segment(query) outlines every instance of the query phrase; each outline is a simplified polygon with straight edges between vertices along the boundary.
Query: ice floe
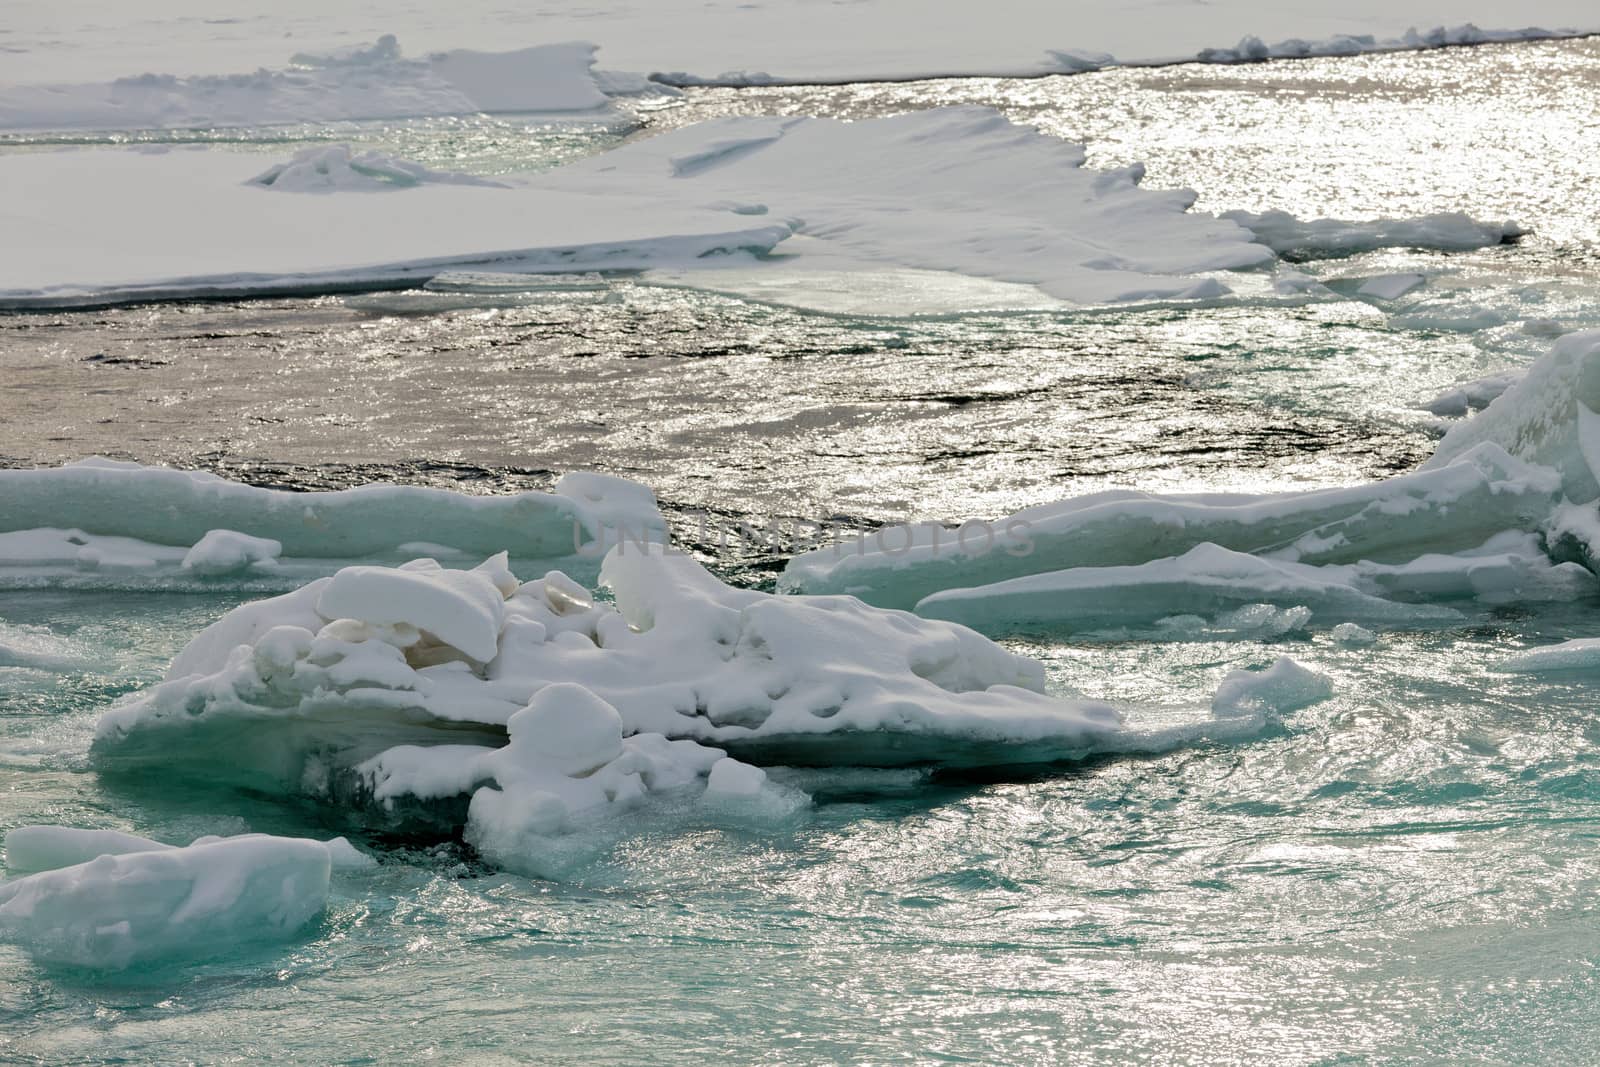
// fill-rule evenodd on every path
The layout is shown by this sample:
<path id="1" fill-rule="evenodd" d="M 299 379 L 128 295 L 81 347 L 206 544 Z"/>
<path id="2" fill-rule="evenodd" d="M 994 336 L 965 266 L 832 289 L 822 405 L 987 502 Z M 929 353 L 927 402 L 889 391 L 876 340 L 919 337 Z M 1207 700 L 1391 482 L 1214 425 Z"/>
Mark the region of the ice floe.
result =
<path id="1" fill-rule="evenodd" d="M 1388 248 L 1404 248 L 1447 251 L 1464 251 L 1497 245 L 1526 235 L 1529 231 L 1512 221 L 1482 222 L 1456 211 L 1412 218 L 1391 218 L 1363 221 L 1328 219 L 1303 220 L 1283 211 L 1274 210 L 1265 212 L 1227 211 L 1221 215 L 1254 233 L 1257 239 L 1279 254 L 1297 260 L 1343 256 Z M 1421 282 L 1417 282 L 1384 298 L 1393 299 Z M 1384 289 L 1393 289 L 1401 280 L 1396 276 Z"/>
<path id="2" fill-rule="evenodd" d="M 768 823 L 803 813 L 810 798 L 760 765 L 872 767 L 1040 764 L 1104 753 L 1160 750 L 1197 739 L 1246 737 L 1293 702 L 1258 695 L 1282 670 L 1177 727 L 1138 728 L 1105 702 L 1045 694 L 1043 666 L 958 625 L 868 606 L 850 597 L 781 596 L 726 586 L 693 560 L 664 548 L 623 543 L 610 551 L 601 572 L 616 601 L 609 607 L 559 571 L 523 584 L 511 578 L 500 555 L 471 570 L 451 570 L 422 559 L 398 568 L 352 567 L 280 597 L 238 607 L 201 634 L 173 661 L 167 680 L 106 710 L 98 724 L 91 757 L 102 774 L 136 781 L 152 769 L 193 781 L 308 796 L 377 823 L 458 833 L 491 863 L 528 873 L 560 878 L 624 823 L 651 812 Z"/>
<path id="3" fill-rule="evenodd" d="M 524 564 L 586 558 L 589 571 L 623 534 L 642 539 L 662 536 L 664 522 L 647 487 L 610 476 L 572 472 L 557 481 L 552 491 L 476 497 L 427 487 L 372 485 L 341 491 L 304 493 L 265 489 L 231 482 L 210 473 L 154 467 L 95 458 L 55 468 L 0 470 L 0 585 L 188 589 L 236 586 L 256 589 L 293 588 L 352 559 L 394 559 L 411 543 L 426 542 L 480 555 L 494 546 L 505 546 Z"/>
<path id="4" fill-rule="evenodd" d="M 1593 671 L 1600 668 L 1600 638 L 1579 638 L 1552 645 L 1535 648 L 1510 656 L 1501 662 L 1498 669 L 1513 673 L 1537 673 L 1567 671 Z"/>
<path id="5" fill-rule="evenodd" d="M 232 950 L 241 945 L 293 937 L 325 909 L 333 867 L 358 867 L 372 863 L 341 838 L 330 842 L 252 834 L 228 838 L 203 838 L 181 848 L 119 832 L 32 825 L 14 830 L 6 836 L 7 865 L 14 871 L 37 871 L 0 883 L 0 940 L 18 944 L 43 962 L 100 970 L 119 970 L 131 965 Z"/>
<path id="6" fill-rule="evenodd" d="M 1173 619 L 1193 619 L 1204 630 L 1206 618 L 1260 604 L 1307 611 L 1319 620 L 1411 625 L 1448 621 L 1462 600 L 1485 604 L 1580 599 L 1595 596 L 1600 543 L 1600 481 L 1600 335 L 1599 331 L 1569 335 L 1477 416 L 1450 429 L 1432 458 L 1415 472 L 1360 487 L 1290 494 L 1166 496 L 1114 490 L 1033 508 L 994 522 L 971 520 L 956 529 L 935 522 L 896 527 L 813 550 L 789 560 L 778 587 L 797 592 L 854 594 L 870 602 L 964 623 L 990 634 L 1049 629 L 1091 631 L 1138 625 L 1181 631 Z"/>
<path id="7" fill-rule="evenodd" d="M 1354 564 L 1366 560 L 1408 560 L 1424 552 L 1457 553 L 1473 550 L 1503 531 L 1537 529 L 1559 499 L 1560 479 L 1554 471 L 1522 461 L 1489 442 L 1436 467 L 1358 487 L 1259 496 L 1228 494 L 1162 496 L 1133 491 L 1108 491 L 1032 508 L 992 523 L 975 520 L 955 529 L 933 523 L 897 527 L 814 550 L 791 559 L 779 581 L 780 588 L 800 592 L 853 594 L 873 603 L 909 608 L 931 594 L 1072 568 L 1130 566 L 1181 555 L 1203 544 L 1304 564 Z"/>
<path id="8" fill-rule="evenodd" d="M 794 233 L 814 239 L 830 253 L 820 265 L 939 271 L 1034 288 L 1033 303 L 1207 298 L 1228 292 L 1214 272 L 1269 263 L 1274 256 L 1238 224 L 1191 211 L 1193 192 L 1141 188 L 1142 167 L 1099 172 L 1085 168 L 1083 148 L 1012 123 L 991 109 L 961 107 L 855 122 L 815 118 L 742 117 L 701 122 L 545 173 L 478 182 L 335 146 L 310 149 L 262 174 L 258 156 L 220 150 L 41 152 L 0 157 L 0 174 L 29 208 L 7 219 L 14 244 L 34 251 L 0 265 L 0 307 L 56 306 L 171 297 L 394 287 L 452 270 L 544 272 L 707 267 L 770 252 Z M 323 190 L 325 197 L 266 195 L 281 188 Z M 120 210 L 129 195 L 140 197 L 140 212 Z"/>

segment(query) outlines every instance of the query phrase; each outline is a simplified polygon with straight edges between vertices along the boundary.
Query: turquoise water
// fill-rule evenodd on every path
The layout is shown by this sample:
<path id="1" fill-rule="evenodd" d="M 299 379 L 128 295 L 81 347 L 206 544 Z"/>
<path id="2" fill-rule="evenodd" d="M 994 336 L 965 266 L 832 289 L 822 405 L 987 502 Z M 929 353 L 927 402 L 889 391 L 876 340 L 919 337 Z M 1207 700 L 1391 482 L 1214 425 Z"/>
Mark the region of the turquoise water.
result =
<path id="1" fill-rule="evenodd" d="M 1114 700 L 1150 728 L 1200 722 L 1223 674 L 1288 656 L 1331 677 L 1336 695 L 1244 739 L 1001 776 L 774 770 L 816 799 L 786 824 L 723 823 L 685 807 L 604 827 L 569 881 L 536 881 L 487 869 L 459 842 L 378 831 L 351 816 L 283 797 L 96 776 L 86 758 L 95 719 L 111 700 L 155 681 L 172 655 L 237 597 L 0 592 L 0 648 L 26 644 L 46 669 L 0 658 L 0 830 L 35 822 L 120 828 L 175 842 L 210 833 L 346 834 L 382 861 L 374 872 L 338 872 L 328 915 L 296 942 L 105 976 L 53 969 L 0 945 L 0 1062 L 976 1062 L 1591 1062 L 1599 1056 L 1600 727 L 1593 674 L 1507 675 L 1494 666 L 1520 649 L 1598 633 L 1593 603 L 1480 610 L 1452 629 L 1383 635 L 1371 649 L 1343 648 L 1320 632 L 1275 639 L 1015 641 L 1047 664 L 1053 690 Z M 98 452 L 206 467 L 258 482 L 308 487 L 393 478 L 483 492 L 548 484 L 551 471 L 595 467 L 651 483 L 680 527 L 697 517 L 987 515 L 1104 487 L 1271 490 L 1368 481 L 1418 463 L 1440 427 L 1416 405 L 1448 385 L 1532 361 L 1549 343 L 1531 319 L 1573 326 L 1597 320 L 1594 158 L 1570 149 L 1600 117 L 1595 44 L 1578 42 L 1212 70 L 1121 71 L 1073 79 L 704 93 L 646 117 L 659 124 L 741 109 L 874 113 L 936 102 L 990 102 L 1093 143 L 1092 163 L 1150 160 L 1152 184 L 1196 186 L 1205 205 L 1362 216 L 1449 208 L 1520 218 L 1537 232 L 1519 245 L 1460 256 L 1396 251 L 1309 266 L 1330 282 L 1404 268 L 1430 274 L 1429 317 L 1406 320 L 1359 301 L 906 321 L 838 319 L 696 293 L 625 286 L 616 303 L 382 316 L 329 299 L 132 308 L 0 319 L 0 458 L 32 465 Z M 404 128 L 415 157 L 487 170 L 606 146 L 494 123 Z M 770 581 L 771 561 L 715 560 L 743 582 Z M 1487 305 L 1499 322 L 1440 325 Z"/>
<path id="2" fill-rule="evenodd" d="M 338 874 L 329 913 L 300 943 L 104 977 L 40 968 L 17 949 L 1 948 L 0 1028 L 7 1062 L 393 1062 L 398 1059 L 635 1062 L 1090 1062 L 1109 1057 L 1184 1062 L 1335 1062 L 1345 1058 L 1582 1062 L 1600 1050 L 1595 1034 L 1600 746 L 1591 679 L 1497 675 L 1486 666 L 1517 648 L 1593 631 L 1586 605 L 1536 614 L 1489 615 L 1456 632 L 1386 636 L 1374 650 L 1342 650 L 1323 638 L 1284 641 L 1037 646 L 1062 691 L 1085 689 L 1134 705 L 1136 723 L 1172 723 L 1197 717 L 1222 671 L 1287 654 L 1332 676 L 1338 694 L 1244 744 L 1204 745 L 1000 781 L 930 779 L 918 772 L 792 772 L 818 803 L 790 825 L 741 828 L 669 811 L 625 827 L 568 883 L 538 882 L 485 870 L 455 845 L 354 835 L 385 860 L 376 871 Z M 155 596 L 64 599 L 4 594 L 0 614 L 14 624 L 38 624 L 105 657 L 84 669 L 11 682 L 0 702 L 6 819 L 130 828 L 173 839 L 248 829 L 316 836 L 351 830 L 329 814 L 265 796 L 191 793 L 163 782 L 98 782 L 82 756 L 97 710 L 109 696 L 151 678 L 194 628 L 229 600 Z"/>

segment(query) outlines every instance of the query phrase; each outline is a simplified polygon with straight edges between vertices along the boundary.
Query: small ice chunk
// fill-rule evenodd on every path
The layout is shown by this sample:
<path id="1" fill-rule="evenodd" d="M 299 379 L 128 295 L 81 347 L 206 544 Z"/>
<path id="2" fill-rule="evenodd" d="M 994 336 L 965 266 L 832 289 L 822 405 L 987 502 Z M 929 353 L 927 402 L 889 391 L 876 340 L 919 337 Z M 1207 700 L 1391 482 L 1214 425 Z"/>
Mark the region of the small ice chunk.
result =
<path id="1" fill-rule="evenodd" d="M 330 850 L 321 841 L 250 835 L 175 848 L 159 846 L 152 850 L 114 854 L 0 883 L 0 939 L 20 945 L 41 961 L 94 969 L 121 970 L 133 963 L 214 951 L 254 941 L 277 940 L 294 935 L 325 908 L 329 888 Z"/>
<path id="2" fill-rule="evenodd" d="M 1234 718 L 1252 715 L 1280 714 L 1324 700 L 1332 695 L 1332 686 L 1327 678 L 1304 667 L 1287 657 L 1279 657 L 1271 667 L 1262 671 L 1236 670 L 1226 676 L 1213 697 L 1212 714 L 1217 718 Z"/>
<path id="3" fill-rule="evenodd" d="M 741 762 L 730 757 L 722 759 L 713 766 L 708 777 L 706 789 L 707 795 L 735 797 L 753 797 L 760 794 L 767 781 L 767 773 L 760 768 Z"/>
<path id="4" fill-rule="evenodd" d="M 1331 633 L 1333 640 L 1340 645 L 1353 648 L 1370 646 L 1376 642 L 1376 635 L 1371 631 L 1352 622 L 1345 622 L 1334 627 Z"/>
<path id="5" fill-rule="evenodd" d="M 1356 291 L 1358 295 L 1373 297 L 1382 300 L 1395 300 L 1424 284 L 1425 280 L 1423 275 L 1415 273 L 1399 273 L 1374 277 L 1362 284 Z"/>
<path id="6" fill-rule="evenodd" d="M 235 574 L 259 565 L 271 566 L 282 553 L 282 544 L 276 540 L 252 536 L 230 530 L 218 529 L 207 532 L 185 555 L 182 562 L 182 568 L 202 576 L 219 576 Z"/>

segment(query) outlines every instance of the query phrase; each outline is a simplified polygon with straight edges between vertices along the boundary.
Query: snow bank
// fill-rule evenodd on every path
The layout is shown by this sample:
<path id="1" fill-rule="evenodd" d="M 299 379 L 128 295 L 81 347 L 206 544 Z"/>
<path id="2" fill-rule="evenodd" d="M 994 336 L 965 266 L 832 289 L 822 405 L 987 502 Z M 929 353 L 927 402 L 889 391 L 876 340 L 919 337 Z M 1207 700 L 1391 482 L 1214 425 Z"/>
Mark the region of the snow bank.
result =
<path id="1" fill-rule="evenodd" d="M 108 831 L 86 832 L 54 827 L 29 827 L 7 835 L 7 857 L 17 866 L 40 866 L 42 872 L 0 883 L 0 940 L 19 944 L 41 961 L 109 971 L 168 958 L 201 955 L 249 943 L 290 938 L 325 909 L 332 863 L 330 847 L 323 842 L 258 835 L 201 841 L 180 849 Z M 95 851 L 97 858 L 72 862 Z"/>
<path id="2" fill-rule="evenodd" d="M 1237 495 L 1162 496 L 1128 491 L 1103 492 L 1029 509 L 993 523 L 972 520 L 955 530 L 935 523 L 892 528 L 861 539 L 825 547 L 792 558 L 778 581 L 781 589 L 813 593 L 849 593 L 884 606 L 911 607 L 931 594 L 1075 568 L 1129 566 L 1180 556 L 1205 543 L 1237 552 L 1307 564 L 1352 564 L 1365 560 L 1407 560 L 1423 552 L 1456 553 L 1474 549 L 1501 531 L 1537 529 L 1557 501 L 1560 485 L 1555 472 L 1523 462 L 1491 442 L 1426 470 L 1355 488 L 1259 496 Z"/>
<path id="3" fill-rule="evenodd" d="M 940 271 L 1036 287 L 1055 298 L 1081 303 L 1213 297 L 1228 291 L 1210 272 L 1269 263 L 1273 255 L 1232 222 L 1189 212 L 1193 192 L 1143 190 L 1141 167 L 1103 172 L 1085 169 L 1083 148 L 1012 123 L 991 109 L 963 107 L 855 122 L 810 118 L 735 117 L 693 125 L 548 172 L 474 184 L 390 159 L 370 159 L 340 147 L 312 149 L 260 176 L 259 157 L 233 152 L 38 152 L 0 157 L 0 177 L 29 209 L 7 218 L 14 244 L 31 252 L 0 263 L 0 307 L 58 306 L 174 296 L 294 292 L 420 284 L 445 270 L 555 272 L 711 266 L 770 252 L 791 234 L 802 233 L 850 264 Z M 282 187 L 337 195 L 265 196 Z M 387 196 L 343 195 L 372 188 L 391 191 Z M 121 210 L 131 195 L 140 199 L 140 212 Z"/>
<path id="4" fill-rule="evenodd" d="M 663 536 L 663 521 L 648 488 L 610 476 L 576 473 L 561 477 L 553 491 L 477 497 L 424 487 L 373 485 L 332 492 L 286 492 L 232 483 L 209 473 L 143 466 L 95 458 L 56 468 L 0 470 L 0 584 L 103 587 L 214 588 L 219 582 L 259 589 L 294 587 L 330 569 L 321 561 L 394 557 L 403 545 L 425 541 L 468 553 L 484 552 L 489 545 L 508 545 L 521 561 L 597 558 L 625 532 L 634 538 Z"/>
<path id="5" fill-rule="evenodd" d="M 1386 248 L 1403 248 L 1448 251 L 1463 251 L 1499 245 L 1530 233 L 1512 221 L 1480 222 L 1462 213 L 1441 213 L 1413 218 L 1352 221 L 1329 219 L 1303 220 L 1280 210 L 1257 213 L 1235 210 L 1220 215 L 1251 231 L 1259 241 L 1277 253 L 1294 260 L 1302 260 L 1352 255 Z"/>
<path id="6" fill-rule="evenodd" d="M 0 130 L 111 130 L 168 128 L 199 129 L 498 112 L 595 112 L 609 105 L 593 76 L 595 46 L 585 43 L 552 44 L 498 53 L 457 50 L 415 59 L 403 58 L 394 36 L 385 36 L 374 46 L 321 55 L 297 54 L 287 69 L 259 69 L 250 74 L 189 76 L 153 74 L 119 78 L 108 83 L 0 85 Z"/>

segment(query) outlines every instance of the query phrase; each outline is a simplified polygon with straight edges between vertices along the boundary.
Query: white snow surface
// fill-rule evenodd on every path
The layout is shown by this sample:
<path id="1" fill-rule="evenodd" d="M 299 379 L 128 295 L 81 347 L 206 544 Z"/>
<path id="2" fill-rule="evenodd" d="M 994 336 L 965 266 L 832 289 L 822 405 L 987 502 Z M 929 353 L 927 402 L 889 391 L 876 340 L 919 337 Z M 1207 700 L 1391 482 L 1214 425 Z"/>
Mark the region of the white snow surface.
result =
<path id="1" fill-rule="evenodd" d="M 383 59 L 386 51 L 371 44 L 375 30 L 397 35 L 414 52 L 454 49 L 500 50 L 512 44 L 580 38 L 600 43 L 602 64 L 612 70 L 686 72 L 685 82 L 852 81 L 955 74 L 1022 75 L 1108 66 L 1111 53 L 1129 63 L 1198 58 L 1224 62 L 1279 56 L 1334 54 L 1540 36 L 1563 27 L 1600 29 L 1600 20 L 1588 0 L 1528 0 L 1511 12 L 1498 0 L 1352 0 L 1336 5 L 1283 4 L 1259 0 L 1214 0 L 1205 4 L 1127 3 L 1120 0 L 1087 0 L 1067 5 L 1036 0 L 998 0 L 980 5 L 945 5 L 934 18 L 920 0 L 859 0 L 848 5 L 811 0 L 603 0 L 599 3 L 557 0 L 524 9 L 474 0 L 443 6 L 282 0 L 267 9 L 238 0 L 163 0 L 129 9 L 80 0 L 13 0 L 7 9 L 3 79 L 20 84 L 105 82 L 139 72 L 221 75 L 282 66 L 288 53 L 345 53 L 331 58 L 356 66 Z M 1550 30 L 1479 30 L 1509 21 Z M 315 70 L 334 66 L 324 54 Z"/>
<path id="2" fill-rule="evenodd" d="M 1072 303 L 1216 297 L 1229 289 L 1206 273 L 1271 263 L 1273 254 L 1235 223 L 1191 211 L 1192 191 L 1141 189 L 1142 166 L 1102 172 L 1084 168 L 1084 150 L 981 108 L 952 108 L 856 122 L 800 117 L 741 117 L 698 123 L 547 172 L 482 183 L 336 147 L 312 149 L 262 175 L 259 155 L 223 150 L 29 152 L 0 156 L 0 181 L 16 193 L 0 211 L 10 241 L 30 254 L 0 260 L 0 307 L 83 305 L 134 299 L 420 285 L 446 270 L 553 272 L 714 266 L 771 252 L 791 234 L 802 234 L 850 266 L 939 271 L 1025 286 Z M 279 188 L 321 191 L 319 196 L 277 196 Z"/>
<path id="3" fill-rule="evenodd" d="M 334 854 L 347 850 L 318 841 L 257 835 L 201 840 L 180 849 L 126 835 L 57 827 L 28 827 L 7 836 L 7 852 L 14 865 L 45 867 L 37 873 L 0 883 L 0 939 L 21 945 L 38 959 L 51 963 L 100 970 L 119 970 L 134 964 L 224 950 L 240 944 L 290 938 L 325 909 Z"/>

